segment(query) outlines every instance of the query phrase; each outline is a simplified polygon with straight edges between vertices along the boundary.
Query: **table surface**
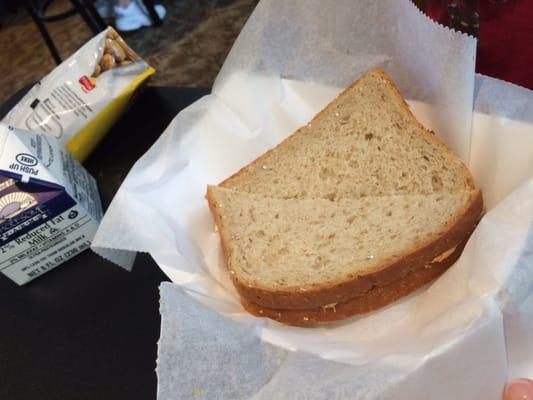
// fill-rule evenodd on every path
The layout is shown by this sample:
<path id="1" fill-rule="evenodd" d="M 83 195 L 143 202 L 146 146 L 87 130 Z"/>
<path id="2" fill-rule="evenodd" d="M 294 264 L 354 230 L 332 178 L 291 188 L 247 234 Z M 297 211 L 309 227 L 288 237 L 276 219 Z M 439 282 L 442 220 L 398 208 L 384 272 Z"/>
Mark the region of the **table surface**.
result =
<path id="1" fill-rule="evenodd" d="M 156 356 L 160 325 L 158 285 L 167 278 L 147 254 L 138 255 L 132 273 L 128 272 L 110 263 L 88 250 L 23 287 L 19 287 L 0 273 L 0 399 L 13 400 L 82 399 L 156 399 Z M 204 89 L 148 87 L 144 90 L 122 120 L 114 128 L 85 164 L 98 182 L 104 207 L 108 205 L 132 165 L 156 140 L 177 112 L 208 92 Z M 20 97 L 20 92 L 0 108 L 0 120 Z"/>

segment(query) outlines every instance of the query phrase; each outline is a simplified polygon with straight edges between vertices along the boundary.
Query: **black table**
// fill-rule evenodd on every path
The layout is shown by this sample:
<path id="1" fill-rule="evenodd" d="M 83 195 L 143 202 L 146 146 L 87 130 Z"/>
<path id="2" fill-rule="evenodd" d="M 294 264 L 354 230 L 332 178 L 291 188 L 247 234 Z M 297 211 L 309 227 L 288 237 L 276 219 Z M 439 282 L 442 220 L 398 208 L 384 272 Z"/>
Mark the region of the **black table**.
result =
<path id="1" fill-rule="evenodd" d="M 110 263 L 89 250 L 20 288 L 0 273 L 0 399 L 11 400 L 24 399 L 55 400 L 156 399 L 155 361 L 160 324 L 158 287 L 161 281 L 168 280 L 148 255 L 138 255 L 132 273 L 128 272 Z M 209 92 L 205 89 L 146 87 L 134 104 L 85 164 L 98 182 L 104 208 L 108 205 L 132 165 L 160 135 L 177 112 Z M 0 120 L 21 96 L 20 92 L 0 108 Z"/>

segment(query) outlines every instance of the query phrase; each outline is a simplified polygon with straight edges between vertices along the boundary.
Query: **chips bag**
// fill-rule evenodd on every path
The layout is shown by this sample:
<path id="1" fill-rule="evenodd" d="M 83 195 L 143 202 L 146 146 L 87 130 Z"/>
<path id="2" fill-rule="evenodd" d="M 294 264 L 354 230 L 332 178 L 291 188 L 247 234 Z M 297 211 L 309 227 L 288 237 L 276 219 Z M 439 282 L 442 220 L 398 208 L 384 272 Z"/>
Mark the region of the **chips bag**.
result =
<path id="1" fill-rule="evenodd" d="M 124 41 L 113 28 L 108 27 L 85 44 L 76 52 L 35 85 L 13 109 L 4 118 L 3 122 L 14 127 L 53 136 L 63 144 L 77 160 L 83 162 L 98 144 L 127 107 L 134 93 L 139 87 L 155 70 L 139 57 Z"/>

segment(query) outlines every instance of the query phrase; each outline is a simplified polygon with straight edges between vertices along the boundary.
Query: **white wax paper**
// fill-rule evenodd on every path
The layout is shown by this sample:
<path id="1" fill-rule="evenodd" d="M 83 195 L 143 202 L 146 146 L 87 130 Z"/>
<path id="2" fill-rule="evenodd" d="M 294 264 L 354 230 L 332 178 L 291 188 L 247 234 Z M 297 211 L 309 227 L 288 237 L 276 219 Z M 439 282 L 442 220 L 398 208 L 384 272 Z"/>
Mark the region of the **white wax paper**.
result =
<path id="1" fill-rule="evenodd" d="M 158 352 L 158 399 L 263 400 L 330 400 L 356 400 L 379 399 L 410 400 L 421 399 L 446 400 L 499 399 L 505 373 L 505 349 L 502 340 L 501 316 L 495 307 L 489 307 L 486 318 L 470 333 L 465 334 L 460 340 L 420 357 L 420 364 L 406 375 L 402 360 L 410 357 L 409 353 L 387 356 L 370 363 L 352 365 L 327 360 L 305 352 L 286 350 L 257 339 L 256 326 L 228 319 L 188 297 L 179 286 L 164 282 L 161 287 L 161 306 L 162 324 Z M 473 374 L 483 377 L 471 380 Z"/>
<path id="2" fill-rule="evenodd" d="M 470 158 L 470 167 L 478 185 L 483 188 L 485 204 L 490 208 L 529 178 L 533 177 L 533 91 L 492 78 L 476 74 L 474 112 L 472 124 L 472 146 Z"/>
<path id="3" fill-rule="evenodd" d="M 493 93 L 506 90 L 508 85 L 480 77 L 474 92 L 475 40 L 432 23 L 407 0 L 337 1 L 331 4 L 316 0 L 273 0 L 260 2 L 232 49 L 210 94 L 177 115 L 155 145 L 137 162 L 114 199 L 93 242 L 94 251 L 128 268 L 136 251 L 147 251 L 179 288 L 165 285 L 162 290 L 162 333 L 158 358 L 159 399 L 203 398 L 226 399 L 419 398 L 498 399 L 508 372 L 519 374 L 531 367 L 531 358 L 525 347 L 533 329 L 526 315 L 532 315 L 531 285 L 532 273 L 531 236 L 533 185 L 530 164 L 533 157 L 527 119 L 517 123 L 520 114 L 471 113 L 475 94 L 481 112 L 494 108 Z M 437 132 L 469 165 L 488 197 L 489 211 L 470 240 L 460 260 L 434 284 L 378 312 L 318 328 L 290 327 L 248 315 L 241 307 L 224 267 L 218 237 L 204 197 L 206 185 L 220 182 L 307 122 L 344 87 L 371 67 L 381 67 L 392 76 L 412 106 L 413 112 L 427 127 Z M 509 160 L 505 136 L 510 134 L 519 142 L 512 145 L 523 150 L 517 160 Z M 529 92 L 512 89 L 517 93 L 509 95 L 515 103 L 527 101 Z M 512 176 L 500 158 L 512 164 Z"/>

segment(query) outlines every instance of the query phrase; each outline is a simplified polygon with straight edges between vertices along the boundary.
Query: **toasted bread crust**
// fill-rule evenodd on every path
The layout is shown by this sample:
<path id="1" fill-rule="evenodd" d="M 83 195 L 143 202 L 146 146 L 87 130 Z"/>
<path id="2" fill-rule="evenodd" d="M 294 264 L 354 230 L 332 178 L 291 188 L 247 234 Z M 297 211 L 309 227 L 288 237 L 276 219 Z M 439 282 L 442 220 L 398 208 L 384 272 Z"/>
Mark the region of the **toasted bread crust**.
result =
<path id="1" fill-rule="evenodd" d="M 343 303 L 366 293 L 373 287 L 384 287 L 401 279 L 411 272 L 426 269 L 425 265 L 436 265 L 435 258 L 466 241 L 476 226 L 481 216 L 483 209 L 483 204 L 481 191 L 477 190 L 469 203 L 458 217 L 449 224 L 443 234 L 418 248 L 414 248 L 403 257 L 389 265 L 383 265 L 376 268 L 376 272 L 335 283 L 321 286 L 311 290 L 299 291 L 294 288 L 284 291 L 264 289 L 240 280 L 237 276 L 231 275 L 234 285 L 242 299 L 258 306 L 273 309 L 279 309 L 306 310 L 320 307 L 333 303 Z M 217 204 L 208 187 L 207 196 L 208 202 L 220 233 L 222 247 L 227 261 L 230 257 L 231 248 L 228 244 L 230 239 L 226 233 L 222 219 Z M 451 259 L 456 254 L 455 250 L 447 259 Z"/>

